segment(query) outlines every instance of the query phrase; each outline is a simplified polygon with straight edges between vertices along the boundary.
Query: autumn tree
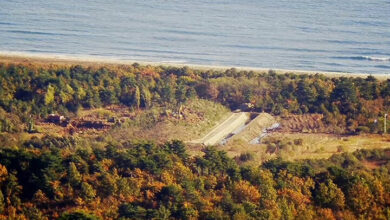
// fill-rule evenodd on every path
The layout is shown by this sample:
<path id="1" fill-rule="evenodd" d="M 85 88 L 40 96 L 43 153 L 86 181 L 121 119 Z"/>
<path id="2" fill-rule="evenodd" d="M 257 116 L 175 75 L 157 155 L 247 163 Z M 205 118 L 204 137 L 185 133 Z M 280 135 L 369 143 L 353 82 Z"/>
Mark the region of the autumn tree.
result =
<path id="1" fill-rule="evenodd" d="M 1 164 L 0 165 L 0 214 L 4 211 L 5 205 L 5 201 L 4 196 L 1 189 L 4 181 L 6 181 L 8 176 L 8 172 L 6 168 L 6 167 Z"/>
<path id="2" fill-rule="evenodd" d="M 237 201 L 241 203 L 245 201 L 248 201 L 254 203 L 258 203 L 261 197 L 261 196 L 257 188 L 251 185 L 249 182 L 245 181 L 240 181 L 236 183 L 233 188 L 233 196 L 236 200 Z"/>
<path id="3" fill-rule="evenodd" d="M 95 198 L 96 194 L 96 192 L 92 186 L 86 182 L 82 182 L 81 185 L 81 197 L 85 200 L 83 201 L 90 202 Z"/>
<path id="4" fill-rule="evenodd" d="M 142 107 L 149 108 L 151 107 L 151 103 L 153 103 L 151 101 L 152 97 L 150 92 L 149 89 L 143 86 L 142 88 L 141 86 L 140 100 L 140 104 Z"/>
<path id="5" fill-rule="evenodd" d="M 367 184 L 366 184 L 359 182 L 354 184 L 348 189 L 347 196 L 347 204 L 355 213 L 356 214 L 362 217 L 366 216 L 367 213 L 373 203 L 374 198 Z"/>
<path id="6" fill-rule="evenodd" d="M 133 99 L 132 99 L 133 101 L 132 106 L 136 107 L 138 109 L 140 107 L 141 101 L 141 95 L 140 90 L 138 86 L 136 86 L 135 89 L 135 91 L 133 95 Z"/>
<path id="7" fill-rule="evenodd" d="M 44 100 L 45 105 L 48 105 L 54 102 L 55 89 L 54 86 L 53 86 L 49 84 L 47 88 L 47 89 Z"/>
<path id="8" fill-rule="evenodd" d="M 99 218 L 93 215 L 87 213 L 83 211 L 77 211 L 73 212 L 67 212 L 62 214 L 58 219 L 61 220 L 95 220 L 101 220 L 101 218 Z"/>
<path id="9" fill-rule="evenodd" d="M 333 102 L 336 102 L 339 107 L 341 113 L 346 114 L 353 113 L 351 114 L 356 113 L 356 104 L 358 100 L 357 97 L 356 89 L 355 85 L 350 81 L 352 80 L 342 77 L 336 83 L 336 85 L 330 97 Z"/>
<path id="10" fill-rule="evenodd" d="M 75 164 L 72 162 L 69 163 L 68 172 L 68 181 L 72 186 L 76 187 L 80 185 L 82 180 L 82 176 L 81 175 L 77 169 Z"/>
<path id="11" fill-rule="evenodd" d="M 315 201 L 321 206 L 325 208 L 331 208 L 336 210 L 340 210 L 344 208 L 345 203 L 345 199 L 344 194 L 338 186 L 330 179 L 323 183 L 320 183 L 318 187 L 317 186 L 314 195 Z"/>

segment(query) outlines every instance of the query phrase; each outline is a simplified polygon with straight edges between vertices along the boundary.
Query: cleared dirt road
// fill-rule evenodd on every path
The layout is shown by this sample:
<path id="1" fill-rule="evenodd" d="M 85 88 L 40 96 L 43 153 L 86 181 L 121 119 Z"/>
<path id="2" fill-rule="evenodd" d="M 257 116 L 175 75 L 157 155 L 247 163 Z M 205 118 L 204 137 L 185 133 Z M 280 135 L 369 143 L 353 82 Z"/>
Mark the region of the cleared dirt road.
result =
<path id="1" fill-rule="evenodd" d="M 227 118 L 227 119 L 217 126 L 201 139 L 193 142 L 202 143 L 206 145 L 214 145 L 218 144 L 228 135 L 237 129 L 245 125 L 245 124 L 249 119 L 249 113 L 243 112 L 239 112 L 241 113 L 232 113 L 232 115 Z"/>
<path id="2" fill-rule="evenodd" d="M 236 140 L 241 140 L 247 143 L 248 143 L 254 139 L 254 138 L 259 137 L 262 133 L 266 133 L 266 129 L 271 127 L 273 124 L 277 123 L 277 122 L 273 116 L 267 113 L 261 113 L 249 123 L 247 125 L 244 130 L 231 138 L 231 141 Z"/>

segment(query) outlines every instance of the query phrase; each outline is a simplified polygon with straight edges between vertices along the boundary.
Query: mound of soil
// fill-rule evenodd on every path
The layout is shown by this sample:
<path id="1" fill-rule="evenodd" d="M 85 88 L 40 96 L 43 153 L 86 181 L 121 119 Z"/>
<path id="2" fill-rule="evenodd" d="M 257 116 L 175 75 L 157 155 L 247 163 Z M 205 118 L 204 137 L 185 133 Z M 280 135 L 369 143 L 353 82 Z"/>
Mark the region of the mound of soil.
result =
<path id="1" fill-rule="evenodd" d="M 306 114 L 302 115 L 289 115 L 284 117 L 280 119 L 281 124 L 280 129 L 281 132 L 289 132 L 310 133 L 328 133 L 332 130 L 323 122 L 323 115 L 321 114 Z"/>
<path id="2" fill-rule="evenodd" d="M 276 123 L 276 122 L 275 118 L 271 115 L 267 113 L 261 113 L 248 124 L 247 124 L 243 131 L 232 137 L 231 140 L 243 140 L 243 141 L 248 143 L 252 140 L 257 137 L 266 129 L 272 126 L 272 125 Z"/>

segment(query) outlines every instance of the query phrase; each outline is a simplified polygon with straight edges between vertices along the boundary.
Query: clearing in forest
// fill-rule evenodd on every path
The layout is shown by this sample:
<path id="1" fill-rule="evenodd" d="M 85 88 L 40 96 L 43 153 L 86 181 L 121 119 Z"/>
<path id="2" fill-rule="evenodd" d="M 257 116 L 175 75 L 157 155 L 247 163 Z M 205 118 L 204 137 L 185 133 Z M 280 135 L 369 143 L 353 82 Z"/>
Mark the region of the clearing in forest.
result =
<path id="1" fill-rule="evenodd" d="M 237 113 L 233 113 L 224 121 L 213 129 L 201 139 L 192 142 L 195 143 L 201 143 L 205 145 L 214 145 L 218 144 L 227 136 L 233 132 L 241 127 L 245 126 L 245 125 L 250 118 L 250 114 L 246 112 L 241 112 Z"/>
<path id="2" fill-rule="evenodd" d="M 273 116 L 267 113 L 261 113 L 255 117 L 252 121 L 250 121 L 240 133 L 238 133 L 231 138 L 231 141 L 237 140 L 241 140 L 247 143 L 251 142 L 254 139 L 262 135 L 267 133 L 267 129 L 268 129 L 277 123 L 277 122 Z"/>

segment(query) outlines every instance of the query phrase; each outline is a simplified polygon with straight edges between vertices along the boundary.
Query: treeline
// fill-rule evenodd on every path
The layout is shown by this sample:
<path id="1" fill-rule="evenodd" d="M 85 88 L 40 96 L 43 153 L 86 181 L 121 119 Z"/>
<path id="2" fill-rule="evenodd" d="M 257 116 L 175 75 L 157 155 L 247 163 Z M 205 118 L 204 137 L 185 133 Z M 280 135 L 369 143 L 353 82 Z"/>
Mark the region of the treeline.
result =
<path id="1" fill-rule="evenodd" d="M 210 148 L 204 149 L 204 156 L 189 157 L 185 150 L 186 146 L 181 141 L 173 141 L 160 145 L 149 142 L 124 142 L 100 144 L 86 142 L 80 139 L 51 137 L 47 136 L 41 139 L 33 139 L 16 148 L 4 148 L 0 150 L 0 219 L 236 219 L 390 219 L 390 150 L 364 150 L 336 155 L 327 160 L 309 160 L 298 162 L 286 162 L 279 159 L 271 160 L 259 167 L 240 167 L 223 152 Z"/>
<path id="2" fill-rule="evenodd" d="M 378 125 L 383 121 L 383 114 L 389 110 L 390 102 L 390 80 L 380 81 L 373 77 L 361 78 L 333 78 L 317 75 L 276 74 L 273 70 L 266 73 L 256 73 L 252 71 L 239 71 L 232 69 L 224 71 L 210 70 L 206 71 L 184 68 L 142 66 L 135 64 L 128 66 L 110 66 L 98 68 L 78 66 L 55 66 L 45 67 L 28 64 L 22 65 L 0 64 L 0 107 L 7 112 L 18 116 L 20 120 L 26 124 L 34 117 L 43 117 L 51 113 L 69 114 L 77 112 L 81 108 L 91 108 L 115 104 L 125 105 L 133 109 L 163 106 L 175 108 L 187 100 L 195 97 L 207 99 L 222 103 L 234 110 L 238 108 L 244 103 L 252 103 L 255 111 L 263 111 L 278 115 L 312 113 L 320 113 L 325 115 L 324 120 L 329 124 L 339 128 L 340 133 L 352 132 L 382 132 L 382 126 Z M 9 131 L 8 127 L 14 124 L 19 125 L 13 120 L 6 121 L 0 119 L 0 131 Z"/>

